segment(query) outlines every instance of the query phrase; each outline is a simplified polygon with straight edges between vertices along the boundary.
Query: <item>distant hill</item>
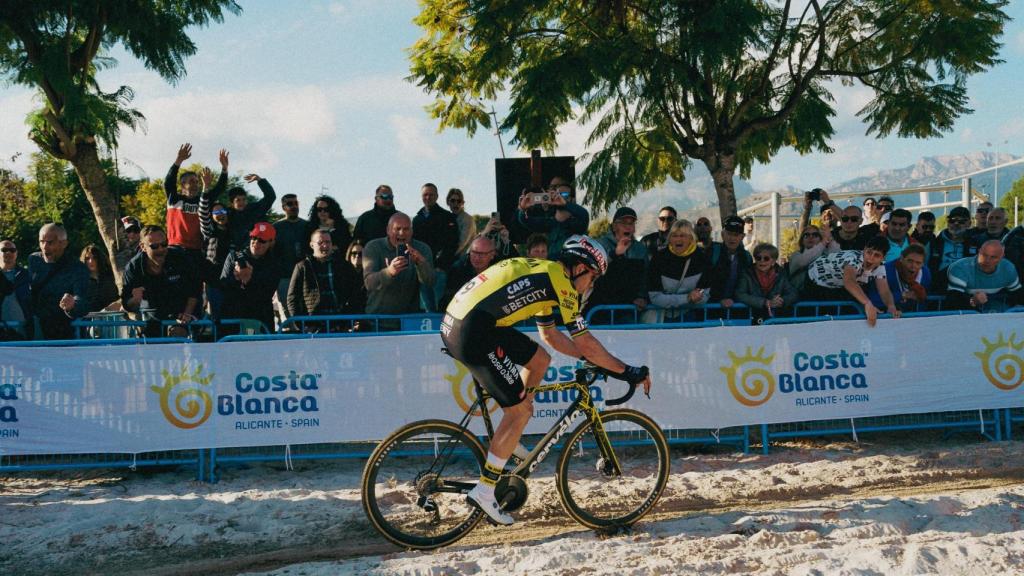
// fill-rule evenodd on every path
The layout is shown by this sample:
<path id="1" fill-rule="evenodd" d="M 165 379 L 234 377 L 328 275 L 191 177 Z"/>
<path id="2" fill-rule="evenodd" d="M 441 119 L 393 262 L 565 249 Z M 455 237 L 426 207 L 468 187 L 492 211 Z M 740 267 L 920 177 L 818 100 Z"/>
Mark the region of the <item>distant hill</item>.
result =
<path id="1" fill-rule="evenodd" d="M 872 171 L 860 177 L 827 186 L 826 190 L 833 192 L 853 192 L 926 186 L 1016 159 L 1014 155 L 989 152 L 975 152 L 967 154 L 926 157 L 909 166 L 895 169 Z M 662 187 L 641 193 L 628 204 L 639 213 L 638 232 L 646 232 L 655 228 L 657 210 L 662 206 L 671 205 L 677 208 L 683 217 L 693 220 L 702 215 L 710 217 L 719 229 L 718 219 L 717 197 L 711 177 L 703 165 L 695 164 L 686 173 L 686 180 L 681 183 L 671 182 Z M 763 200 L 770 192 L 778 191 L 786 195 L 798 194 L 802 190 L 792 185 L 773 190 L 756 190 L 746 181 L 736 177 L 737 201 L 741 208 Z M 1024 176 L 1024 164 L 999 170 L 999 195 L 1009 192 L 1013 182 Z M 995 188 L 995 174 L 990 172 L 972 177 L 972 188 L 992 197 Z M 931 201 L 941 201 L 937 193 Z"/>

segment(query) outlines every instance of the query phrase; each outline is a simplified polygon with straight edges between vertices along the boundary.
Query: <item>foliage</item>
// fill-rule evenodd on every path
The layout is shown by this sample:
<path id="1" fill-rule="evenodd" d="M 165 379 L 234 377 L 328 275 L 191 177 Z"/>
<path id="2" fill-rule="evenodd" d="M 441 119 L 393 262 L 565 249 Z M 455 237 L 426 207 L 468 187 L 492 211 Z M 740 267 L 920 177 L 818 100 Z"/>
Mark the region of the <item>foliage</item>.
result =
<path id="1" fill-rule="evenodd" d="M 511 100 L 509 112 L 499 127 L 521 148 L 555 149 L 559 127 L 572 119 L 592 126 L 588 144 L 596 150 L 578 178 L 593 208 L 606 209 L 670 178 L 680 181 L 691 160 L 702 161 L 714 178 L 723 218 L 736 210 L 732 178 L 737 169 L 748 178 L 754 162 L 766 163 L 785 146 L 802 153 L 831 151 L 834 90 L 858 84 L 870 88 L 874 97 L 859 113 L 872 134 L 929 137 L 951 131 L 954 119 L 969 112 L 966 79 L 996 64 L 1007 1 L 974 0 L 926 2 L 881 0 L 811 1 L 796 9 L 791 1 L 731 0 L 700 2 L 641 0 L 491 2 L 483 0 L 422 0 L 422 10 L 415 21 L 425 33 L 411 48 L 411 80 L 437 97 L 428 110 L 442 128 L 463 128 L 471 135 L 480 127 L 490 128 L 489 103 L 506 96 Z"/>
<path id="2" fill-rule="evenodd" d="M 599 238 L 608 233 L 611 229 L 611 223 L 608 217 L 605 216 L 600 218 L 591 220 L 588 231 L 588 235 L 593 238 Z"/>
<path id="3" fill-rule="evenodd" d="M 1014 221 L 1014 201 L 1017 200 L 1018 204 L 1018 208 L 1021 220 L 1018 224 L 1024 224 L 1024 176 L 1014 182 L 1011 190 L 1000 198 L 999 206 L 1007 210 L 1008 217 L 1011 227 Z"/>

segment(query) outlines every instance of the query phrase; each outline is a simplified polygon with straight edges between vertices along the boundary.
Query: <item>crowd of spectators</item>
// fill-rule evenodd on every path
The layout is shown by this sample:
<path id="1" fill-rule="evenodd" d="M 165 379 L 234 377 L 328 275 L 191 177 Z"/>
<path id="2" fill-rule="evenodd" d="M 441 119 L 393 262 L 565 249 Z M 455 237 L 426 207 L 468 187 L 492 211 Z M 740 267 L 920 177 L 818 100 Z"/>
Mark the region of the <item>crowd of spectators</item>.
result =
<path id="1" fill-rule="evenodd" d="M 227 188 L 230 157 L 226 149 L 219 152 L 220 173 L 180 171 L 191 155 L 191 145 L 181 145 L 165 179 L 166 222 L 144 224 L 130 215 L 120 219 L 126 241 L 113 260 L 124 270 L 119 289 L 104 248 L 89 244 L 77 259 L 68 250 L 68 232 L 53 222 L 39 230 L 39 250 L 18 264 L 18 245 L 0 239 L 0 312 L 4 339 L 65 339 L 75 337 L 72 321 L 91 315 L 128 314 L 143 323 L 146 336 L 185 336 L 198 318 L 222 324 L 221 334 L 256 327 L 332 331 L 369 329 L 367 321 L 286 323 L 290 317 L 410 314 L 441 311 L 464 284 L 500 260 L 512 257 L 555 258 L 569 235 L 589 233 L 590 213 L 577 203 L 572 183 L 555 177 L 546 188 L 527 187 L 508 223 L 495 211 L 479 231 L 459 188 L 449 188 L 442 208 L 438 186 L 428 182 L 420 188 L 420 208 L 398 211 L 394 189 L 384 184 L 374 190 L 373 205 L 350 225 L 337 201 L 327 194 L 316 197 L 304 220 L 295 193 L 280 197 L 281 219 L 267 221 L 277 195 L 269 180 L 253 173 L 243 178 L 261 192 L 253 201 L 243 186 Z M 711 219 L 684 220 L 671 205 L 656 211 L 656 229 L 640 237 L 637 211 L 625 205 L 614 211 L 608 230 L 598 237 L 610 257 L 608 270 L 586 298 L 585 312 L 602 305 L 633 305 L 640 321 L 647 323 L 730 316 L 760 321 L 789 314 L 799 301 L 856 301 L 872 326 L 880 312 L 899 317 L 903 312 L 924 310 L 929 296 L 944 295 L 944 308 L 999 312 L 1024 301 L 1024 227 L 1008 228 L 1006 211 L 986 203 L 978 204 L 973 223 L 967 207 L 952 208 L 941 231 L 932 212 L 913 215 L 886 196 L 841 208 L 820 188 L 805 195 L 796 252 L 782 256 L 778 247 L 756 238 L 754 219 L 731 216 L 723 221 L 717 242 Z M 610 321 L 606 310 L 590 319 L 595 323 Z M 399 326 L 381 319 L 383 330 Z"/>

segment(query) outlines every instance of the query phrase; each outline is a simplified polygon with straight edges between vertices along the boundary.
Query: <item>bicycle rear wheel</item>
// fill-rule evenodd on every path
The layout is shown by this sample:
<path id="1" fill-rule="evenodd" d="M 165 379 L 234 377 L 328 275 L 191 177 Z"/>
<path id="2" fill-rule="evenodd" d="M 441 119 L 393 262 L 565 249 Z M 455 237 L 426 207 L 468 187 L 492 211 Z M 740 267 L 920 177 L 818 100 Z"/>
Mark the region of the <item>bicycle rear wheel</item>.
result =
<path id="1" fill-rule="evenodd" d="M 583 525 L 596 529 L 627 526 L 639 520 L 655 505 L 667 483 L 670 467 L 668 445 L 663 433 L 654 421 L 642 413 L 627 408 L 601 413 L 601 420 L 620 472 L 615 474 L 613 465 L 598 447 L 593 423 L 587 420 L 573 432 L 564 446 L 558 463 L 556 481 L 563 506 L 568 514 Z"/>
<path id="2" fill-rule="evenodd" d="M 485 459 L 485 451 L 477 438 L 453 423 L 442 420 L 426 420 L 412 423 L 400 428 L 379 444 L 370 457 L 363 472 L 361 497 L 364 510 L 374 527 L 387 539 L 401 546 L 419 549 L 433 549 L 452 543 L 468 533 L 482 518 L 482 512 L 465 502 L 465 493 L 478 481 Z"/>

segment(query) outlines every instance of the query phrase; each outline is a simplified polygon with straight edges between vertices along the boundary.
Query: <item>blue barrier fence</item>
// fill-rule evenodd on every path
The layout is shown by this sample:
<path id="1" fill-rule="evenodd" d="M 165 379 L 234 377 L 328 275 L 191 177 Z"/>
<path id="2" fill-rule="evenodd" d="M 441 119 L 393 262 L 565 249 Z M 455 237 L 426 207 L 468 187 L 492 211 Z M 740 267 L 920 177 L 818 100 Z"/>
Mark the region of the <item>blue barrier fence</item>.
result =
<path id="1" fill-rule="evenodd" d="M 296 332 L 272 334 L 264 326 L 240 321 L 195 321 L 187 337 L 95 338 L 95 329 L 143 329 L 147 323 L 101 319 L 76 323 L 80 339 L 57 341 L 28 341 L 0 342 L 0 346 L 84 346 L 127 345 L 194 342 L 202 336 L 225 341 L 286 340 L 302 338 L 346 338 L 370 336 L 436 333 L 440 326 L 441 314 L 414 314 L 410 315 L 358 315 L 293 317 L 281 326 Z M 1024 408 L 950 412 L 734 427 L 717 430 L 665 430 L 672 444 L 728 444 L 748 452 L 758 432 L 762 452 L 767 453 L 772 441 L 807 436 L 844 435 L 886 431 L 942 429 L 948 433 L 973 431 L 992 440 L 1011 439 L 1013 425 L 1024 423 Z M 348 443 L 189 450 L 138 454 L 89 454 L 18 456 L 0 455 L 0 472 L 90 468 L 131 468 L 150 466 L 183 465 L 195 466 L 198 478 L 212 482 L 217 480 L 217 466 L 240 462 L 345 458 L 366 458 L 373 449 L 374 443 Z M 712 304 L 692 320 L 648 324 L 642 322 L 643 311 L 631 305 L 594 307 L 586 316 L 590 320 L 601 314 L 607 314 L 608 322 L 594 324 L 593 329 L 639 330 L 676 329 L 750 325 L 749 309 L 741 304 L 728 309 Z M 794 307 L 791 316 L 767 319 L 766 324 L 801 323 L 865 318 L 858 305 L 851 302 L 803 302 Z M 939 303 L 930 311 L 904 314 L 906 318 L 958 314 L 976 314 L 972 311 L 941 311 Z M 234 334 L 223 336 L 224 327 L 230 327 Z M 1016 307 L 1010 312 L 1024 312 L 1024 307 Z M 163 328 L 177 323 L 164 321 Z"/>

